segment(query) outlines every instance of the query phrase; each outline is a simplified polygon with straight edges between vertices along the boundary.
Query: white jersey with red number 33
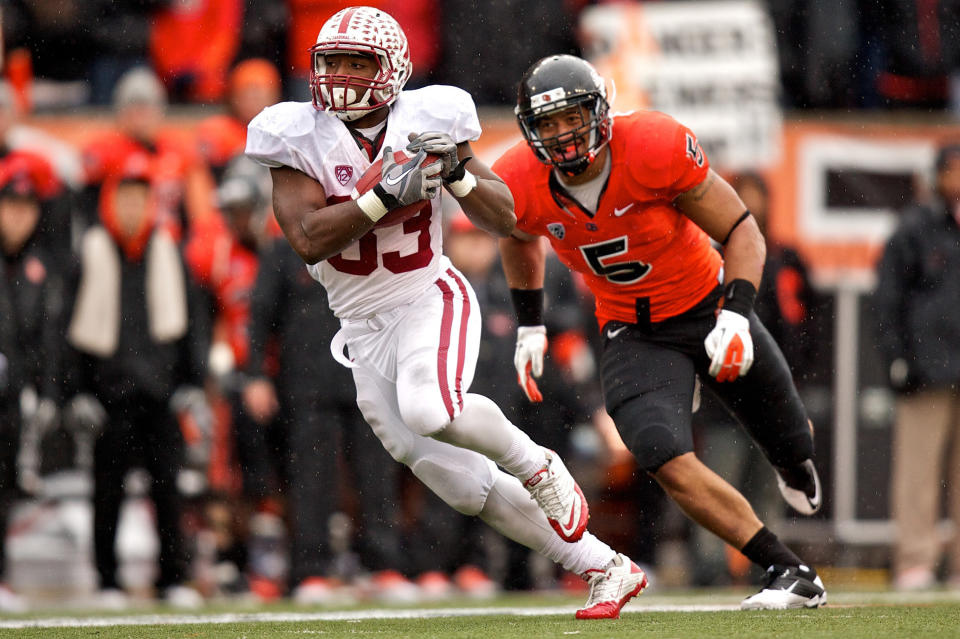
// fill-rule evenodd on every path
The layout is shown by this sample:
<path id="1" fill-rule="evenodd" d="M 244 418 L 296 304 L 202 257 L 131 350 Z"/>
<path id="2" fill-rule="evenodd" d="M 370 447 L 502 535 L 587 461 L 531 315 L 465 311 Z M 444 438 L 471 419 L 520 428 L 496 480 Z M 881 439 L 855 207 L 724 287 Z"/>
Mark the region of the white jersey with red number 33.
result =
<path id="1" fill-rule="evenodd" d="M 439 193 L 420 213 L 399 225 L 374 229 L 339 254 L 308 267 L 309 273 L 327 289 L 330 306 L 338 317 L 352 319 L 368 317 L 413 301 L 439 277 L 442 246 L 440 199 Z M 286 166 L 298 170 L 315 179 L 323 186 L 330 204 L 349 199 L 358 180 L 372 163 L 342 122 L 334 114 L 315 110 L 311 103 L 287 102 L 268 107 L 249 123 L 246 154 L 256 161 L 270 167 Z M 467 92 L 451 86 L 429 86 L 417 90 L 403 91 L 391 107 L 381 148 L 403 149 L 408 143 L 408 134 L 436 131 L 446 132 L 458 143 L 477 140 L 481 132 L 475 105 Z"/>

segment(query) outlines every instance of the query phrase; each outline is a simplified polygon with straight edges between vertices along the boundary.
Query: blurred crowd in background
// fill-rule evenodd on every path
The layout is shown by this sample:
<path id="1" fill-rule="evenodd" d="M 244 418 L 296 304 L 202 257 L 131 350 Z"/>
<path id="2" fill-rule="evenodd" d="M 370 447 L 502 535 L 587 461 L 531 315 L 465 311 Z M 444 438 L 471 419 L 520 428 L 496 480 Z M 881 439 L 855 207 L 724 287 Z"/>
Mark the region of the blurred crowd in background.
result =
<path id="1" fill-rule="evenodd" d="M 147 64 L 161 77 L 174 103 L 214 104 L 226 96 L 229 71 L 238 61 L 254 57 L 267 59 L 280 71 L 284 98 L 307 100 L 308 49 L 315 41 L 318 24 L 344 6 L 335 0 L 55 0 L 3 0 L 2 5 L 4 46 L 9 56 L 7 75 L 16 82 L 31 76 L 43 80 L 34 97 L 37 107 L 55 109 L 109 104 L 114 85 L 126 69 Z M 960 3 L 954 0 L 764 0 L 775 29 L 783 87 L 782 100 L 788 108 L 878 108 L 907 106 L 945 108 L 956 100 L 960 54 Z M 478 105 L 504 105 L 513 103 L 516 80 L 531 61 L 555 52 L 579 52 L 578 15 L 591 4 L 616 4 L 586 0 L 492 0 L 481 5 L 463 0 L 389 0 L 369 3 L 395 15 L 409 38 L 414 67 L 410 88 L 429 83 L 453 84 L 470 91 Z"/>
<path id="2" fill-rule="evenodd" d="M 89 538 L 78 540 L 94 570 L 78 583 L 10 569 L 0 589 L 0 611 L 25 605 L 15 590 L 42 594 L 70 588 L 95 594 L 100 605 L 122 609 L 138 597 L 159 597 L 189 607 L 216 596 L 289 597 L 306 605 L 367 598 L 410 602 L 459 594 L 486 598 L 501 589 L 586 587 L 443 505 L 388 457 L 356 410 L 351 377 L 327 353 L 337 325 L 321 287 L 312 281 L 272 220 L 269 172 L 243 158 L 247 122 L 264 107 L 283 99 L 307 100 L 308 51 L 323 20 L 348 3 L 318 0 L 2 0 L 4 80 L 0 91 L 0 522 L 16 521 L 17 505 L 74 497 L 92 504 Z M 531 406 L 516 385 L 511 365 L 516 325 L 493 239 L 450 210 L 446 252 L 475 287 L 484 314 L 483 341 L 473 389 L 490 397 L 537 441 L 558 451 L 590 494 L 593 532 L 657 572 L 666 545 L 689 556 L 690 571 L 673 583 L 712 585 L 751 582 L 750 563 L 715 540 L 699 538 L 634 463 L 603 411 L 595 369 L 592 299 L 564 267 L 548 275 L 550 362 L 540 389 L 553 401 Z M 766 3 L 776 29 L 785 108 L 948 108 L 960 85 L 960 0 L 771 0 Z M 576 0 L 524 1 L 397 0 L 378 3 L 402 23 L 412 47 L 414 78 L 409 87 L 441 82 L 464 87 L 482 107 L 512 105 L 520 73 L 544 54 L 579 51 L 576 16 L 590 3 Z M 800 387 L 824 380 L 815 358 L 818 299 L 798 252 L 771 244 L 757 311 L 783 348 Z M 766 521 L 785 516 L 768 468 L 720 407 L 705 399 L 697 423 L 697 442 L 707 463 L 745 489 Z M 78 149 L 30 124 L 31 113 L 73 113 L 81 108 L 107 122 Z M 760 175 L 744 173 L 732 181 L 759 221 L 767 212 L 768 187 Z M 169 127 L 170 105 L 190 105 L 191 128 Z M 147 499 L 151 505 L 142 526 L 124 510 Z M 154 546 L 146 565 L 135 564 L 144 544 Z M 120 543 L 123 528 L 135 531 L 133 543 Z"/>

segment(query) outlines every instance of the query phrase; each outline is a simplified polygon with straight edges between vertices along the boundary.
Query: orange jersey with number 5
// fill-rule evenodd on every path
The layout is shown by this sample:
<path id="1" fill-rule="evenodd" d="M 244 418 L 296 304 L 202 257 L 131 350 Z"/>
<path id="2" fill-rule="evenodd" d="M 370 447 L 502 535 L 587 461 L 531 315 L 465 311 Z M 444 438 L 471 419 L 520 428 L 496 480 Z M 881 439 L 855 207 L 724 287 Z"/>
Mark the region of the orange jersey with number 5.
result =
<path id="1" fill-rule="evenodd" d="M 518 230 L 548 238 L 559 258 L 574 271 L 580 272 L 596 299 L 596 315 L 601 327 L 610 320 L 632 323 L 664 320 L 692 308 L 719 283 L 722 260 L 704 231 L 673 205 L 674 198 L 700 184 L 707 176 L 709 164 L 693 133 L 670 117 L 658 112 L 640 111 L 615 115 L 609 149 L 612 163 L 608 181 L 601 195 L 596 213 L 591 216 L 563 193 L 551 167 L 540 162 L 524 141 L 513 146 L 494 164 L 493 169 L 509 186 L 514 197 Z"/>

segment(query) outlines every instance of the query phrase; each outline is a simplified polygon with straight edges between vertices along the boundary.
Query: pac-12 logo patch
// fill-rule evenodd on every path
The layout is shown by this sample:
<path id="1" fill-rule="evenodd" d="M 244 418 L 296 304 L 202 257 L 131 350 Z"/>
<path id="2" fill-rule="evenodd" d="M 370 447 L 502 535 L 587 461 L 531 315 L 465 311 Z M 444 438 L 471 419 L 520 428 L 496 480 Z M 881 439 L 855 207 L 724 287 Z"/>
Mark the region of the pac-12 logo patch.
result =
<path id="1" fill-rule="evenodd" d="M 559 240 L 563 239 L 565 235 L 565 229 L 562 223 L 551 223 L 547 225 L 547 230 L 555 237 Z"/>
<path id="2" fill-rule="evenodd" d="M 341 185 L 346 185 L 351 179 L 353 175 L 353 167 L 348 165 L 337 165 L 335 168 L 335 174 L 336 178 Z"/>

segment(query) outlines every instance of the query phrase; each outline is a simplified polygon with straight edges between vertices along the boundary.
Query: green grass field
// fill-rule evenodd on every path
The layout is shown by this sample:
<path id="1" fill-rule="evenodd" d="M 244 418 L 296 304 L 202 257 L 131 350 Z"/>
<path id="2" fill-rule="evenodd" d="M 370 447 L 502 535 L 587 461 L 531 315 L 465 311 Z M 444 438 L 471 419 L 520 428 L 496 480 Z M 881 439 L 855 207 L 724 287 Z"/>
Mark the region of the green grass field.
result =
<path id="1" fill-rule="evenodd" d="M 0 618 L 0 637 L 53 638 L 95 637 L 99 638 L 232 639 L 319 637 L 425 638 L 459 638 L 488 637 L 499 639 L 659 637 L 664 638 L 719 637 L 757 637 L 871 639 L 882 637 L 960 637 L 960 593 L 943 591 L 910 596 L 891 593 L 831 593 L 831 605 L 818 610 L 745 612 L 734 609 L 743 593 L 730 591 L 644 595 L 625 609 L 620 621 L 576 621 L 572 615 L 581 600 L 549 595 L 513 595 L 478 604 L 462 601 L 412 608 L 386 607 L 357 607 L 342 610 L 297 608 L 287 605 L 241 608 L 224 605 L 193 613 L 172 612 L 161 609 L 142 609 L 121 615 L 100 615 L 76 610 Z"/>

